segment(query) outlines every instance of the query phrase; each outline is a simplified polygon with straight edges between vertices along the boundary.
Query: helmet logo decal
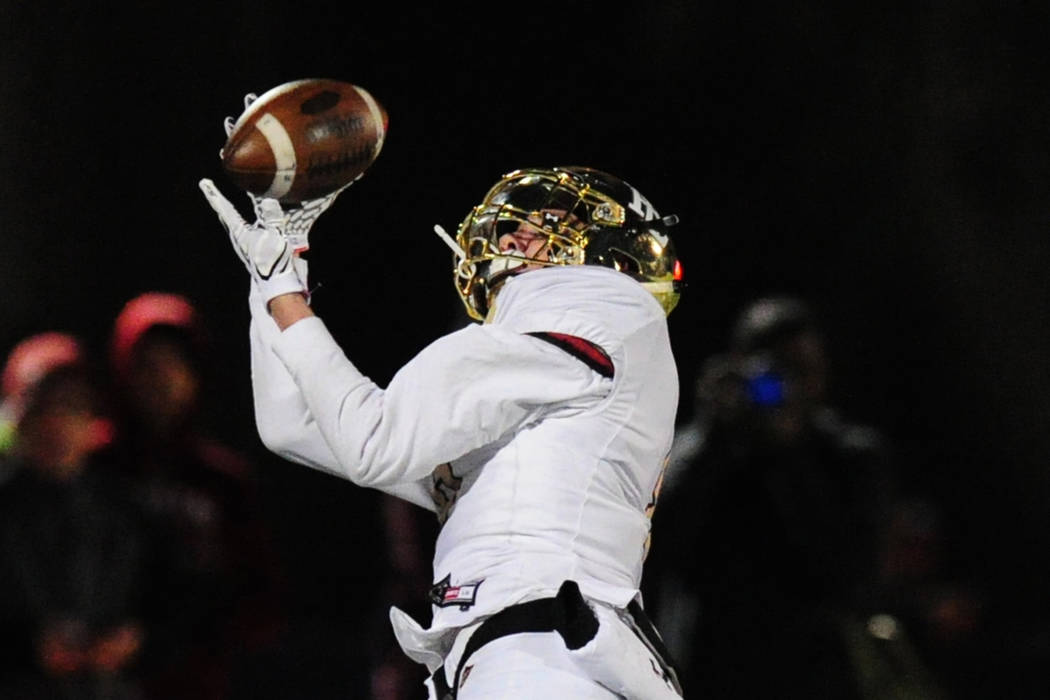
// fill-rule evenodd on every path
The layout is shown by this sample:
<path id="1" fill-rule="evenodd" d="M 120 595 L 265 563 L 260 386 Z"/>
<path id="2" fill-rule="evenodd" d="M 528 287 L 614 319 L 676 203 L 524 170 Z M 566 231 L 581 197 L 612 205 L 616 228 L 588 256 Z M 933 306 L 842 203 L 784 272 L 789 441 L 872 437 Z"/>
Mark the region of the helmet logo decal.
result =
<path id="1" fill-rule="evenodd" d="M 627 206 L 634 212 L 640 216 L 643 221 L 647 221 L 658 218 L 658 215 L 654 208 L 644 196 L 636 189 L 628 184 L 632 197 Z M 655 228 L 649 230 L 649 234 L 659 243 L 661 247 L 666 247 L 670 237 Z"/>
<path id="2" fill-rule="evenodd" d="M 629 186 L 632 196 L 631 200 L 628 204 L 629 208 L 640 216 L 645 221 L 656 218 L 656 213 L 654 208 L 644 196 L 634 187 Z"/>

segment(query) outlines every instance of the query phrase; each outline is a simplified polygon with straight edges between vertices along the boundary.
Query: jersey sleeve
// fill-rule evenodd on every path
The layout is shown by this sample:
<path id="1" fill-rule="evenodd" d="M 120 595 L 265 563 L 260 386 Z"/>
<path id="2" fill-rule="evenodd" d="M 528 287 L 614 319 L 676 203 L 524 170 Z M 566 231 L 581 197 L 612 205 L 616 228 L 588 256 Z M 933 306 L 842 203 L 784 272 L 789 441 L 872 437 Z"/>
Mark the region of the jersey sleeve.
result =
<path id="1" fill-rule="evenodd" d="M 587 410 L 609 393 L 612 382 L 565 352 L 537 338 L 489 325 L 472 325 L 436 340 L 399 370 L 384 390 L 375 384 L 348 359 L 318 317 L 301 320 L 283 331 L 272 346 L 296 385 L 310 415 L 337 464 L 336 473 L 360 485 L 376 488 L 428 478 L 435 465 L 447 463 L 525 426 L 553 410 Z"/>
<path id="2" fill-rule="evenodd" d="M 334 475 L 344 476 L 339 461 L 331 451 L 291 374 L 273 350 L 273 344 L 282 333 L 269 315 L 253 284 L 249 300 L 251 312 L 250 334 L 252 388 L 256 427 L 261 440 L 267 448 L 284 459 Z M 436 508 L 429 492 L 431 479 L 427 476 L 413 481 L 386 484 L 379 490 L 432 511 Z"/>

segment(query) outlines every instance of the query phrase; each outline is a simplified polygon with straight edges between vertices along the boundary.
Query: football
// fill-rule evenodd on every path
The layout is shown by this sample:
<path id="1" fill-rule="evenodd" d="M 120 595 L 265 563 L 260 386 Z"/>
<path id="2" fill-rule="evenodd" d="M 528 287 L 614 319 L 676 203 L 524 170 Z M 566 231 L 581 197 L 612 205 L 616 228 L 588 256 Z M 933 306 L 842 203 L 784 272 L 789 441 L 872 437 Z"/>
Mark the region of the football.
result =
<path id="1" fill-rule="evenodd" d="M 275 198 L 283 204 L 295 204 L 327 195 L 360 177 L 379 155 L 387 132 L 388 116 L 384 107 L 365 89 L 347 82 L 327 79 L 303 79 L 282 84 L 258 96 L 237 119 L 220 154 L 224 171 L 236 186 L 258 196 Z"/>

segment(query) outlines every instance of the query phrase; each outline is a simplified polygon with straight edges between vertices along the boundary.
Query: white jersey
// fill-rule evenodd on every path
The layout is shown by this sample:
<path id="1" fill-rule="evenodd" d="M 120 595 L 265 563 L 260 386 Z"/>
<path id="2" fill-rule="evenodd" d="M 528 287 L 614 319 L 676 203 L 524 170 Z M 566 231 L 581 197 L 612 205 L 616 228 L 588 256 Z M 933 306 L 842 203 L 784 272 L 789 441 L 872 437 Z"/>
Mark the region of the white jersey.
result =
<path id="1" fill-rule="evenodd" d="M 507 280 L 486 323 L 472 325 L 436 340 L 402 368 L 384 390 L 375 385 L 349 361 L 318 318 L 304 319 L 280 333 L 257 299 L 252 302 L 253 383 L 258 428 L 265 445 L 282 456 L 437 510 L 431 498 L 432 476 L 441 480 L 442 511 L 448 512 L 434 551 L 434 632 L 458 628 L 513 603 L 553 595 L 567 578 L 578 582 L 583 595 L 621 608 L 638 593 L 652 512 L 672 438 L 678 397 L 678 379 L 663 309 L 643 287 L 624 274 L 603 267 L 577 266 L 534 270 Z M 613 377 L 604 376 L 575 355 L 529 333 L 572 335 L 599 346 L 612 362 Z"/>

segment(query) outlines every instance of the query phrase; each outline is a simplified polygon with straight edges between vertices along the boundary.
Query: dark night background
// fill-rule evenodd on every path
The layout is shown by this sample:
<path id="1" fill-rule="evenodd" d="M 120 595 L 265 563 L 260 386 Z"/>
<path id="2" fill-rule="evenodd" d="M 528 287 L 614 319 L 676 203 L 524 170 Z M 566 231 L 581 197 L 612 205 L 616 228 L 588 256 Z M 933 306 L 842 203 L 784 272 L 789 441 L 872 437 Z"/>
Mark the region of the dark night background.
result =
<path id="1" fill-rule="evenodd" d="M 240 113 L 243 95 L 301 77 L 332 77 L 363 85 L 388 108 L 391 128 L 382 153 L 365 178 L 341 196 L 311 234 L 316 307 L 360 368 L 381 384 L 422 347 L 462 318 L 451 286 L 448 251 L 430 230 L 436 222 L 451 230 L 503 171 L 529 165 L 587 164 L 622 176 L 683 223 L 675 233 L 690 288 L 669 321 L 682 380 L 682 418 L 689 415 L 691 387 L 701 358 L 722 348 L 728 325 L 742 305 L 760 293 L 789 292 L 811 299 L 831 330 L 837 402 L 847 416 L 879 426 L 894 442 L 902 487 L 943 504 L 962 566 L 988 589 L 996 620 L 1029 641 L 1049 636 L 1044 573 L 1050 549 L 1050 328 L 1048 317 L 1050 246 L 1050 54 L 1047 4 L 935 0 L 841 5 L 832 2 L 746 3 L 523 3 L 466 10 L 348 3 L 237 2 L 212 5 L 146 3 L 108 16 L 88 3 L 48 1 L 0 4 L 2 137 L 0 148 L 0 351 L 33 332 L 54 329 L 76 332 L 102 351 L 111 321 L 128 298 L 151 289 L 182 292 L 201 305 L 211 331 L 214 367 L 211 416 L 213 430 L 263 464 L 275 524 L 297 576 L 334 601 L 342 580 L 369 577 L 372 498 L 337 480 L 271 459 L 253 434 L 248 373 L 246 275 L 196 183 L 211 176 L 235 202 L 247 202 L 224 181 L 218 158 L 224 116 Z"/>

